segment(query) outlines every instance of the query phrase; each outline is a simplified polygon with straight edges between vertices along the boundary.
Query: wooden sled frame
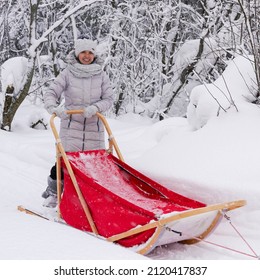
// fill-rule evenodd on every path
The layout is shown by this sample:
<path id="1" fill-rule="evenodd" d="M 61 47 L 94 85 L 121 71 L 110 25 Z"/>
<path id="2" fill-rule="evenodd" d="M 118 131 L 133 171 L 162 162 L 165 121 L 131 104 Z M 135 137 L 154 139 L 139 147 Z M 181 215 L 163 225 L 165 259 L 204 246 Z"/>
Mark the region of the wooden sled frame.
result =
<path id="1" fill-rule="evenodd" d="M 147 224 L 107 238 L 106 241 L 115 242 L 128 237 L 145 231 L 151 229 L 156 229 L 153 235 L 144 245 L 141 249 L 137 249 L 137 252 L 141 254 L 145 254 L 151 250 L 155 244 L 163 229 L 171 222 L 213 211 L 216 211 L 216 215 L 209 227 L 199 236 L 194 236 L 194 238 L 180 241 L 182 243 L 189 244 L 193 244 L 206 237 L 210 233 L 211 233 L 226 212 L 243 206 L 246 204 L 246 200 L 239 200 L 226 203 L 216 204 L 208 206 L 185 211 L 179 213 L 172 216 L 166 217 L 156 221 L 153 221 Z M 58 218 L 62 218 L 59 210 L 61 199 L 61 162 L 60 158 L 62 157 L 63 159 L 79 199 L 92 231 L 95 235 L 99 235 L 99 234 L 92 217 L 86 201 L 83 196 L 74 174 L 72 168 L 62 144 L 54 122 L 56 115 L 52 114 L 50 121 L 50 125 L 56 141 L 57 183 L 58 209 Z M 106 119 L 102 114 L 98 113 L 96 114 L 103 123 L 108 135 L 109 147 L 107 151 L 112 154 L 114 148 L 118 157 L 122 162 L 124 160 L 119 148 Z M 79 114 L 83 113 L 83 110 L 71 110 L 66 112 L 69 114 Z"/>

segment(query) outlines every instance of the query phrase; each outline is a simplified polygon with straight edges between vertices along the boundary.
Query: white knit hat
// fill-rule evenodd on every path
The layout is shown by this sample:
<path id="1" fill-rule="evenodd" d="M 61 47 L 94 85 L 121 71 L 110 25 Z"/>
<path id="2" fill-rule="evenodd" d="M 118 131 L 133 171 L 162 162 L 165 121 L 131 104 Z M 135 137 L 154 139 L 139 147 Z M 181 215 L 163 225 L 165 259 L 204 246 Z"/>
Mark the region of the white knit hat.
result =
<path id="1" fill-rule="evenodd" d="M 79 39 L 75 41 L 75 54 L 77 58 L 80 52 L 81 53 L 83 51 L 91 51 L 95 56 L 96 54 L 96 50 L 97 44 L 96 42 L 89 39 Z"/>

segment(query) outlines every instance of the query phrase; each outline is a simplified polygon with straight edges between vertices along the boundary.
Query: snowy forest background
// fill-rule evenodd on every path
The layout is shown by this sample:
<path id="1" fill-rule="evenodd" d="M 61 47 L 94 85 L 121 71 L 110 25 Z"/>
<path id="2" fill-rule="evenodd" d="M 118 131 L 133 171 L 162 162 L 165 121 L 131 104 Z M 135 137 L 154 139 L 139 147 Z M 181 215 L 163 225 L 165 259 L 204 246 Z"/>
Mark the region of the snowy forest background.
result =
<path id="1" fill-rule="evenodd" d="M 132 112 L 148 116 L 155 119 L 161 120 L 167 116 L 186 116 L 191 91 L 196 85 L 212 83 L 222 74 L 228 63 L 238 55 L 250 58 L 255 70 L 256 78 L 255 86 L 249 90 L 252 94 L 251 103 L 259 104 L 260 84 L 260 4 L 258 0 L 164 0 L 160 1 L 144 0 L 92 0 L 86 1 L 72 0 L 1 0 L 0 19 L 0 61 L 1 69 L 0 114 L 1 129 L 10 130 L 12 122 L 17 110 L 25 99 L 37 105 L 42 105 L 44 90 L 65 66 L 65 57 L 73 47 L 75 39 L 83 35 L 88 38 L 98 41 L 100 55 L 104 57 L 104 66 L 111 79 L 115 95 L 115 102 L 110 114 L 117 115 Z M 9 59 L 16 59 L 20 66 L 12 71 L 6 71 Z M 231 95 L 226 97 L 231 108 L 237 106 Z M 220 110 L 226 110 L 214 99 Z"/>

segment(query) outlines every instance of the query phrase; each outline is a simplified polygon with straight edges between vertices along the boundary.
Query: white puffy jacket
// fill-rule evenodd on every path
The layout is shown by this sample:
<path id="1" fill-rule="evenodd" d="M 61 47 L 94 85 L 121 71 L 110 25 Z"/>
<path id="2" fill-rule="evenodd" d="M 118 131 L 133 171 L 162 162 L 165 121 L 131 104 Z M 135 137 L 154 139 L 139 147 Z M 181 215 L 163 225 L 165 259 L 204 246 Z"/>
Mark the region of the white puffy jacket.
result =
<path id="1" fill-rule="evenodd" d="M 101 113 L 109 109 L 113 103 L 113 92 L 108 75 L 103 70 L 86 77 L 75 76 L 68 66 L 65 70 L 63 70 L 51 85 L 44 96 L 45 107 L 46 109 L 58 106 L 63 95 L 65 99 L 65 106 L 66 110 L 81 109 L 90 105 L 95 105 Z M 101 149 L 105 149 L 104 136 L 104 128 L 102 123 L 97 116 L 86 118 L 81 114 L 65 115 L 61 117 L 60 136 L 65 151 L 75 151 Z"/>

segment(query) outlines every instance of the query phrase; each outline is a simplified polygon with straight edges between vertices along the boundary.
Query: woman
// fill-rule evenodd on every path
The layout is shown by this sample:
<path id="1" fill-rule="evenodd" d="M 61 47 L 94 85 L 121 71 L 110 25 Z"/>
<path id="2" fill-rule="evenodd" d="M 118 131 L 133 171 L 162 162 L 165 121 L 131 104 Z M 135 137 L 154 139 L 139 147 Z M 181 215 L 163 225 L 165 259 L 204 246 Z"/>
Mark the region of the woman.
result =
<path id="1" fill-rule="evenodd" d="M 109 79 L 105 72 L 102 69 L 102 64 L 96 53 L 97 44 L 93 41 L 88 39 L 78 39 L 75 43 L 75 50 L 68 55 L 68 66 L 60 74 L 49 88 L 44 97 L 45 107 L 50 114 L 54 113 L 61 118 L 60 133 L 60 137 L 65 151 L 73 151 L 105 149 L 104 136 L 104 128 L 102 123 L 95 114 L 98 112 L 104 113 L 113 105 L 113 93 Z M 48 179 L 48 186 L 42 195 L 45 200 L 43 205 L 47 207 L 55 207 L 57 203 L 56 176 L 56 166 L 53 166 Z M 67 115 L 64 110 L 73 110 L 75 109 L 83 109 L 84 114 Z M 65 102 L 64 106 L 59 106 L 63 95 Z"/>

